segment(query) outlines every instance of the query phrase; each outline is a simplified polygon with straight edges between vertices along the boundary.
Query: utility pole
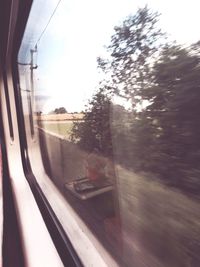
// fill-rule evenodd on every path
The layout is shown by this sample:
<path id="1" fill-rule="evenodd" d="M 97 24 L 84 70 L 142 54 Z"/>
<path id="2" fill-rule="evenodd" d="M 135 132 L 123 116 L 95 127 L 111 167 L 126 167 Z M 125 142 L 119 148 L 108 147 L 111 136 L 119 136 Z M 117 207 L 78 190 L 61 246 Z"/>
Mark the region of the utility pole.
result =
<path id="1" fill-rule="evenodd" d="M 38 68 L 37 63 L 35 66 L 34 63 L 34 53 L 37 53 L 37 47 L 36 45 L 34 49 L 30 49 L 31 58 L 30 67 L 30 81 L 31 89 L 29 93 L 29 109 L 30 115 L 29 113 L 30 119 L 30 125 L 31 131 L 31 135 L 34 136 L 34 120 L 33 116 L 34 116 L 33 110 L 35 105 L 34 104 L 34 81 L 33 70 Z"/>
<path id="2" fill-rule="evenodd" d="M 36 65 L 34 65 L 34 56 L 33 58 L 34 53 L 37 53 L 37 45 L 34 49 L 30 49 L 31 59 L 30 65 L 31 75 L 30 74 L 31 80 L 30 78 L 31 82 L 31 91 L 33 94 L 34 90 L 34 86 L 33 75 L 33 71 L 35 68 L 36 70 L 38 66 Z"/>
<path id="3" fill-rule="evenodd" d="M 33 117 L 34 99 L 34 81 L 33 70 L 38 68 L 37 64 L 34 65 L 34 53 L 37 53 L 37 44 L 34 49 L 30 49 L 30 55 L 31 59 L 30 63 L 26 63 L 18 62 L 19 65 L 26 66 L 30 66 L 30 88 L 28 88 L 29 87 L 28 84 L 29 84 L 27 81 L 27 89 L 26 88 L 27 93 L 27 97 L 29 108 L 29 117 L 31 133 L 32 137 L 34 136 L 34 124 Z M 26 75 L 25 76 L 26 78 Z"/>

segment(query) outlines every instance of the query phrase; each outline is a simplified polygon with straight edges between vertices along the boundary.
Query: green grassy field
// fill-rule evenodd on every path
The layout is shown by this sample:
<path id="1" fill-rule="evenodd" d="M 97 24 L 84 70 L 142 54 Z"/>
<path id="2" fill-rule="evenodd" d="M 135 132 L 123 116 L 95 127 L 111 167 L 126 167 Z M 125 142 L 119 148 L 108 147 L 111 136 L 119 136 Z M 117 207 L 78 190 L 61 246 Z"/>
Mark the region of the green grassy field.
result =
<path id="1" fill-rule="evenodd" d="M 70 136 L 73 124 L 73 122 L 71 121 L 63 122 L 59 122 L 60 121 L 56 122 L 43 122 L 42 125 L 43 128 L 48 131 L 62 136 L 64 137 L 68 137 Z"/>

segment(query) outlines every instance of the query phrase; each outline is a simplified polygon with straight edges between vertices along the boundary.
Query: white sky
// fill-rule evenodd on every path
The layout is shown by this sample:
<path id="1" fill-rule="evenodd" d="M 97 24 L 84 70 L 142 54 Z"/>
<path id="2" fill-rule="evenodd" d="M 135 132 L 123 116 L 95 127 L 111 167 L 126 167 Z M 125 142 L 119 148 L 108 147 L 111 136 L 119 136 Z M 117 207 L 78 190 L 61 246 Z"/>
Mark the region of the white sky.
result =
<path id="1" fill-rule="evenodd" d="M 104 45 L 108 45 L 113 31 L 113 27 L 121 22 L 124 18 L 130 14 L 134 14 L 138 7 L 144 6 L 146 3 L 153 10 L 161 13 L 160 21 L 160 25 L 163 30 L 170 34 L 171 38 L 180 43 L 184 43 L 188 44 L 200 40 L 200 32 L 198 28 L 200 20 L 199 12 L 200 8 L 200 0 L 183 1 L 179 0 L 148 0 L 150 1 L 139 0 L 62 0 L 46 31 L 42 37 L 38 45 L 38 54 L 37 63 L 39 66 L 35 74 L 37 85 L 36 94 L 49 95 L 51 98 L 41 105 L 44 112 L 48 112 L 56 107 L 65 106 L 68 111 L 79 111 L 83 109 L 98 83 L 98 79 L 96 57 L 105 54 Z M 34 8 L 40 12 L 41 23 L 35 23 L 34 27 L 36 27 L 38 36 L 39 36 L 58 2 L 58 0 L 35 0 L 35 5 L 42 4 L 42 8 Z"/>

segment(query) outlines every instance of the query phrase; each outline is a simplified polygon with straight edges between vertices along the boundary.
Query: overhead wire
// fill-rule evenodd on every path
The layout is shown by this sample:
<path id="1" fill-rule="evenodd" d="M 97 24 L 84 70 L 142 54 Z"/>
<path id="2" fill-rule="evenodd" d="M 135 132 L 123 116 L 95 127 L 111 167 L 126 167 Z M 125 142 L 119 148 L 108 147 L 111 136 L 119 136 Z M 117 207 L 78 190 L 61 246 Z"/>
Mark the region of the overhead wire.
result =
<path id="1" fill-rule="evenodd" d="M 32 49 L 33 51 L 37 53 L 38 51 L 37 46 L 42 37 L 47 29 L 47 28 L 49 25 L 59 6 L 62 0 L 59 0 L 50 17 L 46 25 L 41 33 L 38 38 L 35 44 L 34 49 Z M 30 63 L 22 63 L 18 62 L 19 65 L 25 65 L 23 66 L 28 65 L 33 65 Z"/>
<path id="2" fill-rule="evenodd" d="M 37 46 L 42 37 L 47 29 L 47 28 L 49 25 L 52 19 L 55 14 L 55 13 L 57 10 L 62 0 L 59 0 L 57 4 L 50 17 L 46 25 L 40 35 L 36 42 L 35 47 L 36 50 L 37 48 Z"/>

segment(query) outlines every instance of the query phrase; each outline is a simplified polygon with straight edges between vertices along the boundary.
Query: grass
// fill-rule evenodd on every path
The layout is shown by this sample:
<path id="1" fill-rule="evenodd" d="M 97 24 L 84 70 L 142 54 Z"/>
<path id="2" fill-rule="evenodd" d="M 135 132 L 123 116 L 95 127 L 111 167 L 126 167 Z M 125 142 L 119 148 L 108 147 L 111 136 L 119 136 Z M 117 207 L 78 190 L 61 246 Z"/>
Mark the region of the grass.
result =
<path id="1" fill-rule="evenodd" d="M 42 123 L 42 127 L 46 130 L 55 134 L 57 134 L 67 138 L 68 137 L 70 136 L 73 124 L 73 122 L 71 121 L 63 122 L 59 122 L 59 121 L 57 122 L 44 122 Z"/>
<path id="2" fill-rule="evenodd" d="M 127 253 L 126 257 L 133 261 L 137 258 L 133 253 L 132 246 L 137 245 L 139 251 L 137 256 L 144 261 L 144 266 L 161 267 L 195 267 L 199 266 L 200 258 L 199 254 L 200 244 L 200 223 L 199 202 L 189 198 L 182 193 L 167 187 L 158 182 L 146 178 L 142 175 L 135 174 L 122 168 L 117 168 L 118 184 L 118 190 L 120 193 L 119 203 L 124 235 L 126 237 L 124 247 Z M 141 266 L 141 262 L 139 263 L 135 262 L 135 266 Z"/>

